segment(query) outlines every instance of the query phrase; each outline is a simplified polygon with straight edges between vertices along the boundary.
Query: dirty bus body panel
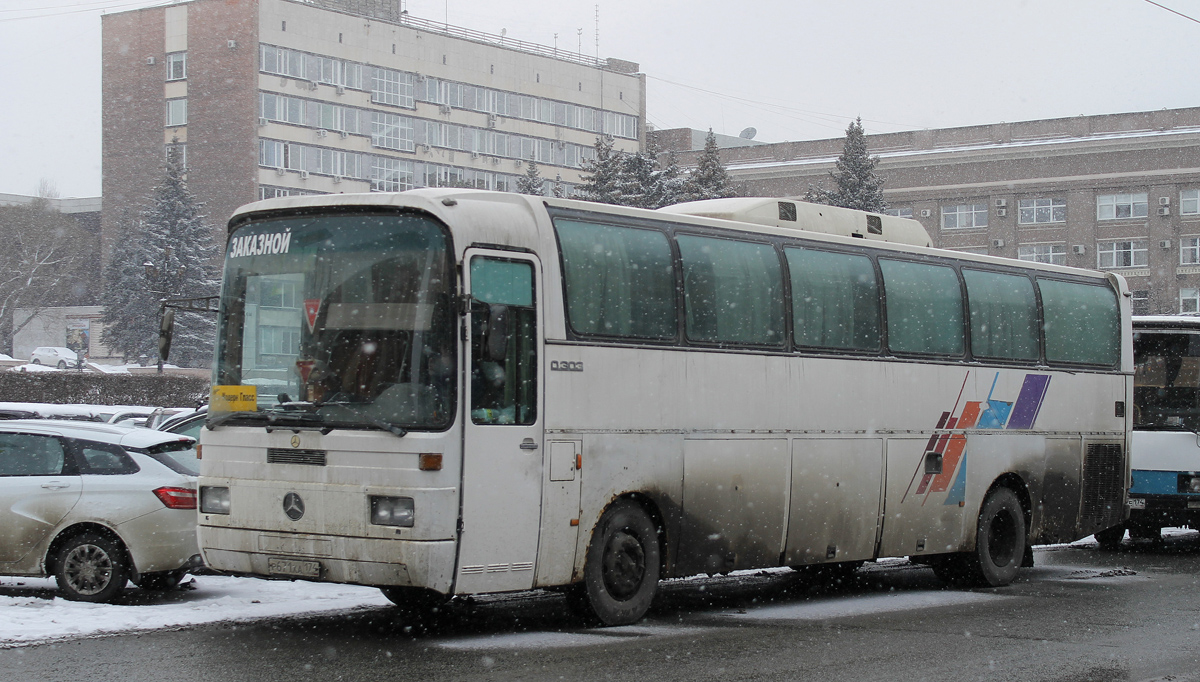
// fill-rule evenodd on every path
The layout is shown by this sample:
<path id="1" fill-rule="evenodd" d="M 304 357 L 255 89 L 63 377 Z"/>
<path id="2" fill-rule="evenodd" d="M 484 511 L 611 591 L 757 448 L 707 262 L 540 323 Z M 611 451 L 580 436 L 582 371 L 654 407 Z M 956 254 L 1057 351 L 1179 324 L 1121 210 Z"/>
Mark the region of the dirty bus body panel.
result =
<path id="1" fill-rule="evenodd" d="M 457 594 L 567 586 L 601 623 L 631 622 L 642 615 L 658 578 L 768 566 L 853 562 L 900 554 L 928 558 L 945 574 L 974 555 L 982 508 L 1020 544 L 1074 539 L 1123 521 L 1131 363 L 1128 292 L 1120 277 L 898 244 L 854 233 L 916 234 L 896 219 L 847 211 L 843 236 L 799 230 L 821 213 L 754 199 L 728 208 L 759 225 L 671 213 L 463 190 L 419 190 L 405 193 L 280 199 L 249 205 L 235 215 L 223 294 L 223 318 L 214 392 L 256 389 L 256 404 L 214 413 L 203 435 L 201 539 L 208 565 L 237 573 L 290 576 Z M 775 204 L 783 223 L 754 218 Z M 982 576 L 992 585 L 1012 580 L 1006 570 Z M 288 255 L 276 251 L 285 230 L 291 234 Z M 710 201 L 702 211 L 725 217 Z"/>

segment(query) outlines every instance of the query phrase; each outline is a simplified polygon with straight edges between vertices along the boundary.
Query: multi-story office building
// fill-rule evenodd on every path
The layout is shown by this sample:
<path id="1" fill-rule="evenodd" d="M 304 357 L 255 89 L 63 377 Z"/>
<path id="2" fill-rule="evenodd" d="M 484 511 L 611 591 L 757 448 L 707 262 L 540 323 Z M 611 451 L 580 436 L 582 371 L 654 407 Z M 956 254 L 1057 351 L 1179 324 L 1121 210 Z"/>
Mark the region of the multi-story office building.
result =
<path id="1" fill-rule="evenodd" d="M 938 247 L 1118 272 L 1128 279 L 1138 314 L 1200 311 L 1200 107 L 872 135 L 868 135 L 869 152 L 880 157 L 878 172 L 886 179 L 885 196 L 893 213 L 921 220 Z M 780 143 L 722 149 L 722 160 L 743 193 L 758 196 L 803 196 L 812 185 L 830 187 L 829 174 L 842 150 L 843 137 L 824 140 Z M 658 132 L 664 144 L 687 137 Z M 694 162 L 695 153 L 680 153 L 680 163 Z"/>
<path id="2" fill-rule="evenodd" d="M 592 154 L 597 135 L 612 135 L 617 149 L 638 150 L 644 134 L 645 82 L 635 63 L 587 56 L 416 18 L 401 10 L 400 0 L 195 0 L 103 16 L 103 159 L 104 233 L 107 252 L 120 221 L 144 201 L 160 178 L 165 149 L 176 144 L 186 160 L 188 187 L 204 202 L 217 230 L 237 206 L 260 198 L 313 193 L 392 191 L 449 184 L 511 191 L 527 160 L 536 160 L 543 178 L 568 190 L 580 180 L 582 162 Z"/>

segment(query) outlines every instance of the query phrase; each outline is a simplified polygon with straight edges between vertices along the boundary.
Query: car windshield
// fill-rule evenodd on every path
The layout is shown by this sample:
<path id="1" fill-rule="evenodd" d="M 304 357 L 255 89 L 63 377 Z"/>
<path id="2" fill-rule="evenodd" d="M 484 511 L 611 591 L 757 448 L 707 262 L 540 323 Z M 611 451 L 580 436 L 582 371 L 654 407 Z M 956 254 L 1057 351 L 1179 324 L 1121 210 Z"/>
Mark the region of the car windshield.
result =
<path id="1" fill-rule="evenodd" d="M 239 423 L 285 424 L 304 423 L 335 427 L 439 430 L 449 425 L 453 414 L 456 359 L 452 323 L 453 268 L 449 240 L 442 227 L 431 219 L 411 213 L 291 216 L 246 222 L 232 234 L 227 253 L 214 382 L 217 391 L 230 391 L 248 399 L 222 414 L 221 405 L 212 406 L 208 422 L 236 418 Z"/>
<path id="2" fill-rule="evenodd" d="M 1135 375 L 1134 386 L 1134 428 L 1146 430 L 1200 430 L 1200 334 L 1168 331 L 1145 331 L 1134 334 Z"/>

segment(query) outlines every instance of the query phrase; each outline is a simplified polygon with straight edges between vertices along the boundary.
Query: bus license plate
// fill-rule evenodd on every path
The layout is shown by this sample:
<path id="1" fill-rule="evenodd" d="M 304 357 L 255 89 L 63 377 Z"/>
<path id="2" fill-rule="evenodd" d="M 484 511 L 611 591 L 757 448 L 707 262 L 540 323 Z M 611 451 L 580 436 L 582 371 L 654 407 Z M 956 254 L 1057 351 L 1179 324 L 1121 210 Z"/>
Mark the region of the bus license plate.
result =
<path id="1" fill-rule="evenodd" d="M 268 558 L 267 566 L 269 574 L 276 575 L 284 575 L 311 578 L 320 578 L 320 563 L 316 561 L 306 561 L 278 558 Z"/>
<path id="2" fill-rule="evenodd" d="M 1146 500 L 1143 498 L 1139 498 L 1130 497 L 1128 500 L 1128 507 L 1131 509 L 1136 509 L 1141 510 L 1145 509 L 1146 505 Z"/>
<path id="3" fill-rule="evenodd" d="M 1200 509 L 1200 500 L 1189 500 L 1187 503 L 1187 509 Z"/>

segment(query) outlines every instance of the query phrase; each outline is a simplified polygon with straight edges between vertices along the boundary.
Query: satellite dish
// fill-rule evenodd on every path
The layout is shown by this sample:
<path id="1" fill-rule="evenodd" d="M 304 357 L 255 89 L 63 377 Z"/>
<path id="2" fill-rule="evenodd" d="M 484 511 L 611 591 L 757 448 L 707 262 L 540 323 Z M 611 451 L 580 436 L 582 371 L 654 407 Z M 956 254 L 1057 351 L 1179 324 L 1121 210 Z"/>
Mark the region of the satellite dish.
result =
<path id="1" fill-rule="evenodd" d="M 739 137 L 743 139 L 752 140 L 756 136 L 757 132 L 756 128 L 752 127 L 747 127 L 739 133 Z"/>

